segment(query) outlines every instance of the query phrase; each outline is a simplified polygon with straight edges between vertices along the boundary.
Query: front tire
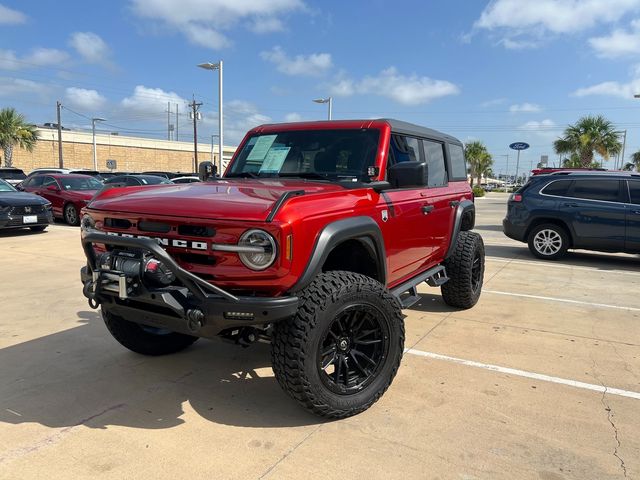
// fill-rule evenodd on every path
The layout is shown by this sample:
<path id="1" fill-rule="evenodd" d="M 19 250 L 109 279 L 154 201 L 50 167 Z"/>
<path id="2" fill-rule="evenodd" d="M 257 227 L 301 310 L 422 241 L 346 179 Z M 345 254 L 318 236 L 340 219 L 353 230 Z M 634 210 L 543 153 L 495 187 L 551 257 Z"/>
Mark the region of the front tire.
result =
<path id="1" fill-rule="evenodd" d="M 112 335 L 119 343 L 130 350 L 143 355 L 156 356 L 171 354 L 182 350 L 193 344 L 199 338 L 192 336 L 163 330 L 145 326 L 131 322 L 103 310 L 102 313 L 105 324 Z"/>
<path id="2" fill-rule="evenodd" d="M 77 209 L 72 203 L 68 203 L 64 208 L 64 219 L 66 223 L 70 225 L 75 226 L 79 225 L 80 221 L 79 215 Z"/>
<path id="3" fill-rule="evenodd" d="M 569 238 L 564 228 L 554 224 L 543 224 L 533 228 L 528 237 L 528 246 L 532 254 L 538 258 L 548 260 L 555 260 L 559 259 L 565 255 L 569 246 Z"/>
<path id="4" fill-rule="evenodd" d="M 300 295 L 300 305 L 296 316 L 275 324 L 272 342 L 272 362 L 275 375 L 282 388 L 304 408 L 317 415 L 329 418 L 345 418 L 366 410 L 382 396 L 394 378 L 402 357 L 404 346 L 404 325 L 400 305 L 384 286 L 370 277 L 345 271 L 333 271 L 320 274 Z"/>
<path id="5" fill-rule="evenodd" d="M 482 289 L 485 266 L 485 257 L 484 244 L 481 236 L 475 232 L 463 231 L 459 233 L 455 248 L 450 258 L 445 261 L 446 272 L 449 279 L 441 288 L 442 297 L 447 304 L 453 307 L 467 309 L 473 307 L 479 299 Z"/>

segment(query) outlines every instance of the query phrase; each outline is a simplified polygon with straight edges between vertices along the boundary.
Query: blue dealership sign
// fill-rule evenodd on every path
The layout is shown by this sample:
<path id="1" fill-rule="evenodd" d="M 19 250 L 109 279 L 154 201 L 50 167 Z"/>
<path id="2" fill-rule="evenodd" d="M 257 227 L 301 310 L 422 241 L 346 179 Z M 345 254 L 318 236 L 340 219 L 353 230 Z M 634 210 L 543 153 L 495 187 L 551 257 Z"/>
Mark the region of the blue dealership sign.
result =
<path id="1" fill-rule="evenodd" d="M 510 143 L 509 147 L 514 150 L 525 150 L 529 148 L 531 146 L 530 145 L 524 142 L 516 142 L 511 144 Z"/>

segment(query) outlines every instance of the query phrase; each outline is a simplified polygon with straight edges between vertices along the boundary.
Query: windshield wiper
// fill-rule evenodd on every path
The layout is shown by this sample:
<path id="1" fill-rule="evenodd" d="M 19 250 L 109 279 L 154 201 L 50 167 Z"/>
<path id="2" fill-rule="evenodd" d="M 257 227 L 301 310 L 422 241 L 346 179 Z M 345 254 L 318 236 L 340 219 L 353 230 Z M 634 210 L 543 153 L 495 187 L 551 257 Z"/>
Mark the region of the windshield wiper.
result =
<path id="1" fill-rule="evenodd" d="M 232 173 L 226 176 L 228 178 L 260 178 L 259 174 L 253 173 L 255 172 L 239 172 L 235 173 Z"/>
<path id="2" fill-rule="evenodd" d="M 289 177 L 293 178 L 314 179 L 323 180 L 328 181 L 329 179 L 327 175 L 320 174 L 315 172 L 299 172 L 297 173 L 282 173 L 278 174 L 278 177 Z"/>

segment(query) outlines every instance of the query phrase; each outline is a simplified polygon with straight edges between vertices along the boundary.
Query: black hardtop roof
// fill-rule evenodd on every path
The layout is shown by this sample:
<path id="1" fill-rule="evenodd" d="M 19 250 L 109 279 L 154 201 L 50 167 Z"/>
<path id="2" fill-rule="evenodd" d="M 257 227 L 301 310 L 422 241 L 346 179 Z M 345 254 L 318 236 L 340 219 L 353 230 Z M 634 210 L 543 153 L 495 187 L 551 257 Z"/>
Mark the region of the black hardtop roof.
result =
<path id="1" fill-rule="evenodd" d="M 382 118 L 381 121 L 386 121 L 391 126 L 392 132 L 429 138 L 463 146 L 462 142 L 456 138 L 452 136 L 436 130 L 424 127 L 411 123 L 394 119 Z"/>

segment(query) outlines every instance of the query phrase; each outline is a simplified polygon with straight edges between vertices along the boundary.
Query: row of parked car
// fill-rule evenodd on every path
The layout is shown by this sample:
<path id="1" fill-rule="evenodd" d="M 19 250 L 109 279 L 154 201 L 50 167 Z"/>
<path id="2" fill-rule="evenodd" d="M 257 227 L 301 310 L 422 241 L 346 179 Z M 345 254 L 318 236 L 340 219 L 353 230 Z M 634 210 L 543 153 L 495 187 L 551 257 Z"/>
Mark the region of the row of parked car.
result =
<path id="1" fill-rule="evenodd" d="M 42 231 L 57 217 L 72 225 L 78 225 L 80 221 L 80 211 L 99 190 L 111 186 L 143 186 L 147 185 L 191 183 L 200 181 L 197 175 L 172 172 L 152 171 L 139 173 L 119 172 L 101 172 L 90 170 L 78 170 L 55 168 L 43 168 L 34 170 L 27 175 L 21 169 L 13 168 L 0 168 L 0 229 L 9 228 L 30 228 L 35 231 Z"/>

